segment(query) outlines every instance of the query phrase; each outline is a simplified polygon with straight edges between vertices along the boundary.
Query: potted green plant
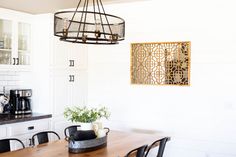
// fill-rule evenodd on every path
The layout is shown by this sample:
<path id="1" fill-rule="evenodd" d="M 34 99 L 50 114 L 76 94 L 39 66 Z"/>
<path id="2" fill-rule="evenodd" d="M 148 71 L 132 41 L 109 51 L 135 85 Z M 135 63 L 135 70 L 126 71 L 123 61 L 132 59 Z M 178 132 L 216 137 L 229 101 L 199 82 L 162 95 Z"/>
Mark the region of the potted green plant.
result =
<path id="1" fill-rule="evenodd" d="M 92 128 L 92 123 L 102 118 L 108 119 L 110 117 L 110 113 L 106 107 L 90 108 L 86 106 L 77 106 L 75 107 L 69 107 L 65 109 L 64 114 L 65 118 L 66 118 L 72 122 L 78 123 L 81 125 L 81 129 L 84 130 L 91 130 Z"/>

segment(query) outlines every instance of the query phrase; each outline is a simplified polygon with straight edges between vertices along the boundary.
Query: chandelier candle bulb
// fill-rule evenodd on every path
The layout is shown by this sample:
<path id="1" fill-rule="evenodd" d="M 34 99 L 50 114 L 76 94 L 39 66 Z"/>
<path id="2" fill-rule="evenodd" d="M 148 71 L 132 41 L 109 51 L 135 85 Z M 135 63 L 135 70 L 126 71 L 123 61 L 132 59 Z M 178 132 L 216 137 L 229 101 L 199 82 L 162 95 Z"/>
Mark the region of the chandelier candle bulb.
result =
<path id="1" fill-rule="evenodd" d="M 68 34 L 68 25 L 69 23 L 68 18 L 64 18 L 63 21 L 63 31 L 62 29 L 63 34 L 63 38 L 66 38 Z"/>
<path id="2" fill-rule="evenodd" d="M 101 24 L 101 20 L 100 19 L 96 19 L 95 22 L 95 34 L 96 38 L 102 37 L 101 36 L 101 26 L 102 28 Z"/>
<path id="3" fill-rule="evenodd" d="M 96 19 L 95 22 L 95 31 L 100 31 L 101 29 L 101 20 L 100 19 Z"/>
<path id="4" fill-rule="evenodd" d="M 64 18 L 63 21 L 63 29 L 67 29 L 69 25 L 69 22 L 68 18 Z"/>

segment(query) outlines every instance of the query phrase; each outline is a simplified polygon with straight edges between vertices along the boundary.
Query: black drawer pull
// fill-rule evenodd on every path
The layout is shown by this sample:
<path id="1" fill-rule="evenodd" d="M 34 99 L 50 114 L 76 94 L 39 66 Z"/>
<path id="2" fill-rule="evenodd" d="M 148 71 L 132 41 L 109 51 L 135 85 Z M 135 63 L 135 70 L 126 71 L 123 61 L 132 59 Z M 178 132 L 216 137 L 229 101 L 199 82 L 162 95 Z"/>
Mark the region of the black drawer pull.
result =
<path id="1" fill-rule="evenodd" d="M 69 75 L 69 82 L 74 82 L 75 80 L 75 76 L 73 75 Z"/>
<path id="2" fill-rule="evenodd" d="M 70 65 L 69 63 L 70 68 L 71 67 L 74 67 L 74 60 L 69 60 Z"/>
<path id="3" fill-rule="evenodd" d="M 30 126 L 29 128 L 28 126 L 28 130 L 34 130 L 34 126 Z"/>
<path id="4" fill-rule="evenodd" d="M 16 58 L 16 65 L 19 65 L 19 58 Z"/>
<path id="5" fill-rule="evenodd" d="M 13 58 L 13 65 L 16 65 L 16 58 Z"/>

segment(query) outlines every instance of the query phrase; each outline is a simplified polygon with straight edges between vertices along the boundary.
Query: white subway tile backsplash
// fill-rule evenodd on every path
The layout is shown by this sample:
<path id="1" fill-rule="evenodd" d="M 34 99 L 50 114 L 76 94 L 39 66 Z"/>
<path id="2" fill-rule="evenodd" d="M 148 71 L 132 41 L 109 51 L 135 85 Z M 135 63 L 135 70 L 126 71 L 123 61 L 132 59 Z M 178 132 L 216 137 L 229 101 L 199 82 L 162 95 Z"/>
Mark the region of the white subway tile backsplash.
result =
<path id="1" fill-rule="evenodd" d="M 0 85 L 7 85 L 8 82 L 4 80 L 0 80 Z"/>
<path id="2" fill-rule="evenodd" d="M 7 82 L 7 86 L 16 86 L 16 84 L 17 86 L 16 81 L 12 80 L 7 80 L 9 81 L 5 81 Z"/>
<path id="3" fill-rule="evenodd" d="M 0 93 L 3 93 L 3 89 L 5 86 L 5 92 L 8 93 L 9 93 L 10 89 L 13 89 L 17 87 L 18 85 L 19 87 L 20 74 L 17 72 L 8 72 L 0 71 Z"/>
<path id="4" fill-rule="evenodd" d="M 11 81 L 15 81 L 19 79 L 19 76 L 13 75 L 6 75 L 5 78 L 5 80 Z"/>

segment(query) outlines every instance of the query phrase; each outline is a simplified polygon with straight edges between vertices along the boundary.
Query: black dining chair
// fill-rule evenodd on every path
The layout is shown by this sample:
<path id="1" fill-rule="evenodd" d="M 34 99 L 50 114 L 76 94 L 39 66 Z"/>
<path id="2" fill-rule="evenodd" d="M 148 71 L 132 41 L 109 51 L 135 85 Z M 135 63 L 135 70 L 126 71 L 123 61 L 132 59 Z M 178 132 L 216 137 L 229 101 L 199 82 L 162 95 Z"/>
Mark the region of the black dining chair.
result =
<path id="1" fill-rule="evenodd" d="M 145 145 L 141 146 L 132 150 L 130 152 L 129 151 L 125 157 L 144 157 L 146 149 L 147 149 L 148 145 Z"/>
<path id="2" fill-rule="evenodd" d="M 22 146 L 22 148 L 25 148 L 25 146 L 22 141 L 16 138 L 10 138 L 6 139 L 1 139 L 0 142 L 0 153 L 11 151 L 10 141 L 11 143 L 11 141 L 15 141 L 19 142 Z"/>
<path id="3" fill-rule="evenodd" d="M 78 130 L 78 128 L 82 127 L 79 125 L 73 125 L 71 126 L 70 126 L 64 129 L 64 130 L 65 139 L 67 139 L 74 133 Z"/>
<path id="4" fill-rule="evenodd" d="M 41 144 L 49 142 L 48 134 L 49 135 L 50 134 L 55 135 L 58 139 L 59 141 L 60 139 L 60 137 L 56 132 L 52 131 L 42 131 L 44 132 L 40 132 L 33 135 L 31 139 L 32 143 L 31 145 L 33 145 L 34 147 L 35 143 L 35 139 L 37 136 L 38 144 Z"/>
<path id="5" fill-rule="evenodd" d="M 148 147 L 146 152 L 145 157 L 152 156 L 155 154 L 156 157 L 163 157 L 164 152 L 167 141 L 171 140 L 170 139 L 170 137 L 166 137 L 161 139 L 160 139 L 154 142 Z M 155 149 L 155 151 L 151 151 L 153 150 Z"/>

